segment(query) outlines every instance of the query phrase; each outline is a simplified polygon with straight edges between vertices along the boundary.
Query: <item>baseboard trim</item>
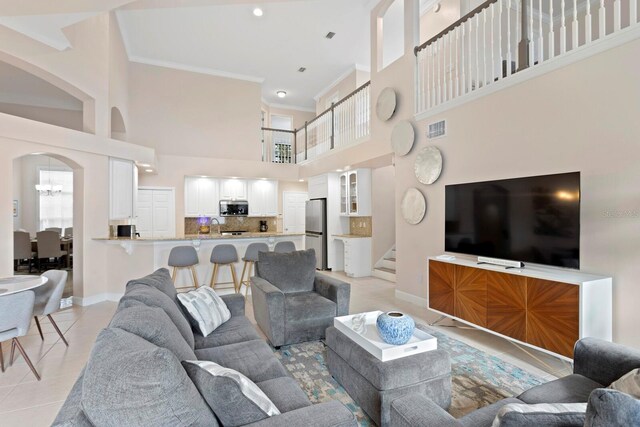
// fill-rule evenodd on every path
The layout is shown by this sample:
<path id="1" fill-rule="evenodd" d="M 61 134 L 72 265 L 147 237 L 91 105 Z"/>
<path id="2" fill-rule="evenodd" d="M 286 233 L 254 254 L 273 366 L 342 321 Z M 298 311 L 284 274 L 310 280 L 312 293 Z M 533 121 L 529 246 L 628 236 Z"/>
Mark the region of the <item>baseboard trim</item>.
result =
<path id="1" fill-rule="evenodd" d="M 427 307 L 428 302 L 426 298 L 422 298 L 406 292 L 401 291 L 396 289 L 395 292 L 395 297 L 401 300 L 413 303 L 414 304 L 423 307 Z"/>
<path id="2" fill-rule="evenodd" d="M 118 302 L 123 295 L 123 293 L 103 293 L 87 297 L 81 297 L 73 296 L 73 304 L 80 306 L 88 306 L 96 304 L 107 301 Z"/>

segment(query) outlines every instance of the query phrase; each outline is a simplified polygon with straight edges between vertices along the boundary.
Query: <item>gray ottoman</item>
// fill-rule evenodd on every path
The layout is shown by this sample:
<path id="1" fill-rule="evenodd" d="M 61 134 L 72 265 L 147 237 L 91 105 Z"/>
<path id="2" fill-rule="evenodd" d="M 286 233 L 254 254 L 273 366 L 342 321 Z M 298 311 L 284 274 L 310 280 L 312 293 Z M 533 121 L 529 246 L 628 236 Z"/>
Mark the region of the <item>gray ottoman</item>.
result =
<path id="1" fill-rule="evenodd" d="M 345 389 L 348 393 L 379 426 L 390 426 L 391 401 L 399 397 L 411 393 L 419 393 L 429 398 L 442 408 L 447 409 L 451 402 L 451 367 L 449 354 L 442 350 L 434 350 L 386 362 L 382 362 L 335 328 L 330 326 L 326 332 L 327 356 L 327 365 L 330 373 Z"/>

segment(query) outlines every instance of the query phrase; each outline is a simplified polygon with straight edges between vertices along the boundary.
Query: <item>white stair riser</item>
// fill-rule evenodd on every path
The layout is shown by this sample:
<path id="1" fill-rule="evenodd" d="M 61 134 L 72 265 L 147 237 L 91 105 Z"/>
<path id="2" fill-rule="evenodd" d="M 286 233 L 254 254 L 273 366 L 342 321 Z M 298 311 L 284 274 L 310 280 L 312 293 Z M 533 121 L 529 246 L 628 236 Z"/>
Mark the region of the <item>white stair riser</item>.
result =
<path id="1" fill-rule="evenodd" d="M 394 282 L 396 282 L 396 276 L 395 274 L 384 271 L 378 269 L 374 269 L 372 274 L 376 277 L 389 281 Z"/>
<path id="2" fill-rule="evenodd" d="M 397 262 L 384 259 L 383 259 L 379 266 L 395 270 L 396 268 L 396 263 Z"/>

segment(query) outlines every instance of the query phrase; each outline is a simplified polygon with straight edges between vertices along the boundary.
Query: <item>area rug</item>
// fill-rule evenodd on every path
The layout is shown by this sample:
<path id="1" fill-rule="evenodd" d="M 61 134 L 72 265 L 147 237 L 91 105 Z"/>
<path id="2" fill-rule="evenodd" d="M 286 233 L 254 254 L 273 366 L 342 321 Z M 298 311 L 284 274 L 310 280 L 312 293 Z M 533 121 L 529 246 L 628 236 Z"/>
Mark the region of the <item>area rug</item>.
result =
<path id="1" fill-rule="evenodd" d="M 507 397 L 515 396 L 527 389 L 546 381 L 498 358 L 432 329 L 428 332 L 437 337 L 439 348 L 448 351 L 451 356 L 452 366 L 452 404 L 448 412 L 458 418 L 478 408 L 483 407 Z M 375 425 L 329 373 L 326 364 L 326 350 L 323 342 L 317 341 L 285 346 L 274 352 L 292 376 L 300 385 L 314 404 L 331 400 L 339 400 L 352 411 L 358 420 L 360 426 L 371 426 Z"/>

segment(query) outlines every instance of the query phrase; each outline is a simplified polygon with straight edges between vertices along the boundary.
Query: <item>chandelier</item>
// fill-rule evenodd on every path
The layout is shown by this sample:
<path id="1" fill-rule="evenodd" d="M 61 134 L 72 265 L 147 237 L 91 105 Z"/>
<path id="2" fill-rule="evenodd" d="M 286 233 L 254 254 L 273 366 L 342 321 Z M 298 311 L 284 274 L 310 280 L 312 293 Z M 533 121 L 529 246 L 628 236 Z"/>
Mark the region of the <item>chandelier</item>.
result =
<path id="1" fill-rule="evenodd" d="M 63 188 L 62 185 L 53 185 L 51 182 L 51 159 L 49 156 L 49 171 L 48 169 L 49 183 L 47 184 L 36 184 L 35 189 L 42 195 L 49 196 L 53 196 L 59 193 L 61 193 Z"/>

